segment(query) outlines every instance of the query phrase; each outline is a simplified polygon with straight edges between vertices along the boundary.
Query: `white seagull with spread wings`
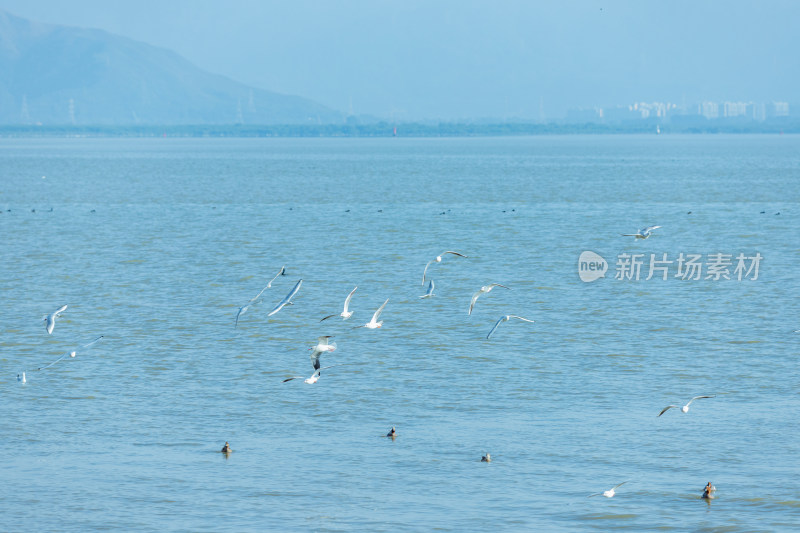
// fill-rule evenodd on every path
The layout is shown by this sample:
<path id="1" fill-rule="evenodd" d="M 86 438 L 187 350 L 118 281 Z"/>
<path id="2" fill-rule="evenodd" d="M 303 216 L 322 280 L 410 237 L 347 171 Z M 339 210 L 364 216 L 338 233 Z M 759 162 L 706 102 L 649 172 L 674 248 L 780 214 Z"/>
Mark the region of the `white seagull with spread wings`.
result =
<path id="1" fill-rule="evenodd" d="M 489 339 L 498 327 L 500 323 L 505 322 L 513 318 L 519 319 L 531 323 L 535 322 L 534 320 L 530 320 L 519 316 L 513 315 L 507 315 L 502 317 L 497 321 L 492 329 L 489 333 L 486 338 Z"/>
<path id="2" fill-rule="evenodd" d="M 57 359 L 50 363 L 44 366 L 35 369 L 36 371 L 40 371 L 44 369 L 48 368 L 54 365 L 68 356 L 72 358 L 76 357 L 77 353 L 85 351 L 104 337 L 101 335 L 92 341 L 88 343 L 73 349 L 63 354 Z"/>
<path id="3" fill-rule="evenodd" d="M 439 263 L 441 262 L 445 254 L 450 254 L 465 258 L 468 257 L 458 252 L 452 251 L 444 251 L 435 258 L 427 263 L 424 272 L 423 271 L 422 285 L 424 285 L 426 280 L 426 273 L 429 266 L 434 262 Z"/>
<path id="4" fill-rule="evenodd" d="M 468 313 L 470 315 L 478 298 L 483 294 L 489 293 L 494 287 L 501 287 L 509 290 L 513 290 L 508 287 L 497 283 L 493 283 L 486 286 L 481 287 L 478 292 L 475 293 L 472 297 Z"/>
<path id="5" fill-rule="evenodd" d="M 382 326 L 383 321 L 378 322 L 379 317 L 387 303 L 388 303 L 389 299 L 387 299 L 374 314 L 369 322 L 363 325 L 352 329 L 357 329 L 363 327 L 370 329 L 374 329 L 379 328 Z"/>
<path id="6" fill-rule="evenodd" d="M 271 316 L 275 314 L 279 311 L 286 305 L 290 305 L 292 304 L 291 300 L 299 290 L 303 280 L 301 278 L 292 289 L 286 297 L 282 300 L 276 306 L 267 316 Z"/>
<path id="7" fill-rule="evenodd" d="M 256 303 L 266 289 L 271 288 L 272 282 L 285 272 L 285 266 L 283 266 L 275 277 L 253 298 L 247 302 L 244 306 L 240 307 L 237 313 L 235 321 L 235 328 L 237 327 L 240 316 L 246 313 L 250 306 Z"/>
<path id="8" fill-rule="evenodd" d="M 624 482 L 619 484 L 608 490 L 604 491 L 600 493 L 596 493 L 589 496 L 590 497 L 601 495 L 604 496 L 608 498 L 612 498 L 616 493 L 616 489 L 622 485 L 623 485 L 628 482 L 626 481 Z"/>
<path id="9" fill-rule="evenodd" d="M 68 305 L 63 305 L 62 307 L 50 314 L 43 317 L 46 326 L 46 330 L 48 334 L 52 334 L 55 324 L 55 320 L 59 317 L 61 313 L 67 309 Z"/>
<path id="10" fill-rule="evenodd" d="M 670 405 L 662 409 L 662 410 L 657 416 L 659 417 L 665 413 L 668 410 L 672 408 L 679 408 L 683 413 L 687 413 L 689 409 L 690 404 L 695 400 L 705 398 L 713 398 L 716 396 L 710 395 L 703 395 L 697 396 L 692 398 L 687 404 L 681 407 L 677 405 Z"/>
<path id="11" fill-rule="evenodd" d="M 343 311 L 339 314 L 335 314 L 327 316 L 321 319 L 320 322 L 336 316 L 341 316 L 344 320 L 348 319 L 352 316 L 353 312 L 349 310 L 349 304 L 353 295 L 357 288 L 357 285 L 348 295 L 345 300 L 344 305 Z"/>
<path id="12" fill-rule="evenodd" d="M 653 230 L 663 227 L 659 225 L 653 225 L 655 226 L 650 226 L 638 230 L 638 233 L 632 234 L 620 234 L 623 236 L 633 236 L 637 239 L 648 239 L 651 235 Z"/>

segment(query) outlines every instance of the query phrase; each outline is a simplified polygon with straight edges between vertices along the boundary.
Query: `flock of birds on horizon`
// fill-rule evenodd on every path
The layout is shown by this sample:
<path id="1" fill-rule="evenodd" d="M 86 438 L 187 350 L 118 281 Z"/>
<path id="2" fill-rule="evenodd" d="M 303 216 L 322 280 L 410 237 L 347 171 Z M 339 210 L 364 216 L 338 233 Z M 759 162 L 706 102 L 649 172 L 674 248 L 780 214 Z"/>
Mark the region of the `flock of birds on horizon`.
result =
<path id="1" fill-rule="evenodd" d="M 298 376 L 290 376 L 283 380 L 284 383 L 301 378 L 306 384 L 316 384 L 321 376 L 321 371 L 338 366 L 343 364 L 321 366 L 321 355 L 335 351 L 338 345 L 331 341 L 332 335 L 319 336 L 316 345 L 310 348 L 311 352 L 310 358 L 314 372 L 310 377 Z M 455 251 L 444 251 L 426 264 L 422 278 L 422 285 L 429 281 L 426 293 L 418 298 L 425 299 L 434 296 L 433 291 L 435 286 L 433 280 L 427 277 L 428 270 L 433 263 L 441 263 L 445 255 L 449 254 L 454 256 L 466 258 L 467 256 Z M 255 297 L 251 298 L 245 305 L 239 307 L 235 317 L 234 328 L 238 327 L 240 318 L 253 306 L 258 303 L 266 290 L 271 288 L 276 279 L 286 273 L 285 265 Z M 53 361 L 34 370 L 39 371 L 49 368 L 67 357 L 75 358 L 77 354 L 86 351 L 102 339 L 102 335 L 91 341 L 66 352 Z M 298 292 L 304 280 L 300 279 L 283 299 L 279 301 L 267 316 L 273 316 L 286 306 L 292 304 L 292 299 Z M 345 298 L 342 312 L 323 317 L 320 322 L 337 317 L 347 320 L 354 314 L 349 305 L 358 287 L 356 285 Z M 490 292 L 496 287 L 513 290 L 509 287 L 496 282 L 482 287 L 472 295 L 467 314 L 471 315 L 479 297 Z M 381 329 L 383 321 L 378 319 L 389 301 L 388 298 L 375 312 L 367 323 L 353 328 Z M 47 334 L 52 334 L 57 319 L 69 306 L 64 305 L 53 312 L 44 316 L 45 327 Z M 677 409 L 686 414 L 692 402 L 699 399 L 714 398 L 714 395 L 700 395 L 692 398 L 684 405 L 667 405 L 656 415 L 660 417 L 670 409 Z M 504 315 L 499 318 L 485 338 L 490 339 L 501 323 L 514 319 L 532 323 L 536 321 L 515 315 Z M 643 228 L 636 233 L 620 235 L 642 239 L 647 239 L 652 235 L 652 231 L 662 227 L 657 225 Z M 625 481 L 608 490 L 590 495 L 590 497 L 601 495 L 608 498 L 615 497 L 616 489 L 629 481 Z M 713 499 L 716 488 L 709 482 L 704 489 L 702 497 L 707 500 Z M 17 374 L 17 380 L 24 385 L 27 381 L 26 371 Z M 394 425 L 385 436 L 394 439 L 398 436 Z M 234 452 L 227 441 L 220 452 L 227 454 Z M 488 463 L 492 461 L 490 453 L 486 453 L 479 461 Z"/>

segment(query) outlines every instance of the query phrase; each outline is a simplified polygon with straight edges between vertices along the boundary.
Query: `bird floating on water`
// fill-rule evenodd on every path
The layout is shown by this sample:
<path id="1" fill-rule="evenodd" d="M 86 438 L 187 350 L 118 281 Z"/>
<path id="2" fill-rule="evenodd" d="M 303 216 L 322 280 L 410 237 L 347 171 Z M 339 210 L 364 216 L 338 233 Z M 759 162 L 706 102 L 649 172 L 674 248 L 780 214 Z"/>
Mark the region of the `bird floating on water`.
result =
<path id="1" fill-rule="evenodd" d="M 385 436 L 393 439 L 396 438 L 397 434 L 396 430 L 394 426 L 393 425 L 391 429 Z"/>
<path id="2" fill-rule="evenodd" d="M 303 280 L 300 279 L 284 299 L 279 302 L 276 306 L 267 316 L 271 316 L 275 314 L 279 311 L 286 305 L 292 304 L 291 300 L 299 290 Z"/>
<path id="3" fill-rule="evenodd" d="M 491 456 L 488 452 L 481 458 L 481 462 L 491 462 Z"/>
<path id="4" fill-rule="evenodd" d="M 714 499 L 715 497 L 713 493 L 714 492 L 716 491 L 716 487 L 709 482 L 708 482 L 704 489 L 702 496 L 703 499 Z"/>
<path id="5" fill-rule="evenodd" d="M 500 323 L 505 322 L 513 318 L 519 319 L 527 322 L 534 323 L 535 321 L 524 318 L 519 316 L 513 315 L 507 315 L 502 317 L 497 321 L 492 329 L 488 334 L 486 338 L 489 339 L 498 327 Z"/>
<path id="6" fill-rule="evenodd" d="M 339 314 L 335 314 L 327 316 L 321 319 L 320 322 L 336 316 L 341 316 L 344 320 L 348 319 L 352 316 L 353 312 L 349 310 L 349 304 L 354 293 L 358 289 L 357 285 L 348 295 L 345 300 L 344 305 L 343 311 Z"/>
<path id="7" fill-rule="evenodd" d="M 63 305 L 62 307 L 50 314 L 43 317 L 46 326 L 46 330 L 48 334 L 52 334 L 55 324 L 55 320 L 59 317 L 61 313 L 67 309 L 68 305 Z"/>
<path id="8" fill-rule="evenodd" d="M 20 382 L 24 384 L 26 383 L 26 376 L 25 372 L 20 373 L 22 374 L 18 374 L 17 379 Z"/>
<path id="9" fill-rule="evenodd" d="M 363 327 L 371 329 L 381 328 L 383 321 L 376 321 L 379 317 L 387 303 L 388 303 L 389 299 L 387 299 L 374 314 L 369 322 L 362 326 L 358 326 L 352 329 L 357 329 Z"/>
<path id="10" fill-rule="evenodd" d="M 422 285 L 424 285 L 426 280 L 426 273 L 429 266 L 434 262 L 439 263 L 441 262 L 445 254 L 450 254 L 465 258 L 468 257 L 458 252 L 452 251 L 444 251 L 435 258 L 427 263 L 424 272 L 423 271 Z"/>
<path id="11" fill-rule="evenodd" d="M 649 226 L 638 230 L 638 233 L 632 234 L 620 234 L 623 236 L 632 236 L 638 239 L 647 239 L 652 235 L 652 231 L 656 229 L 663 227 L 659 225 L 655 225 L 653 226 Z"/>
<path id="12" fill-rule="evenodd" d="M 228 442 L 226 441 L 224 446 L 222 447 L 221 452 L 227 454 L 232 452 L 233 451 Z"/>
<path id="13" fill-rule="evenodd" d="M 494 287 L 501 287 L 510 290 L 512 290 L 508 287 L 497 283 L 493 283 L 486 286 L 482 286 L 472 297 L 468 313 L 470 315 L 478 298 L 483 294 L 489 293 Z"/>
<path id="14" fill-rule="evenodd" d="M 427 289 L 425 294 L 419 297 L 420 298 L 429 298 L 433 296 L 434 296 L 433 290 L 434 290 L 435 285 L 433 280 L 432 279 L 429 281 L 429 285 Z"/>
<path id="15" fill-rule="evenodd" d="M 622 485 L 623 485 L 628 482 L 626 481 L 619 484 L 608 490 L 604 491 L 600 493 L 596 493 L 589 496 L 590 497 L 601 495 L 604 496 L 608 498 L 612 498 L 616 493 L 616 489 Z"/>
<path id="16" fill-rule="evenodd" d="M 669 405 L 661 410 L 661 411 L 657 416 L 659 417 L 665 413 L 668 410 L 672 408 L 679 408 L 683 413 L 687 413 L 689 409 L 690 404 L 695 400 L 703 398 L 713 398 L 716 396 L 710 395 L 700 395 L 702 396 L 697 396 L 693 398 L 685 405 L 681 407 L 677 405 Z"/>

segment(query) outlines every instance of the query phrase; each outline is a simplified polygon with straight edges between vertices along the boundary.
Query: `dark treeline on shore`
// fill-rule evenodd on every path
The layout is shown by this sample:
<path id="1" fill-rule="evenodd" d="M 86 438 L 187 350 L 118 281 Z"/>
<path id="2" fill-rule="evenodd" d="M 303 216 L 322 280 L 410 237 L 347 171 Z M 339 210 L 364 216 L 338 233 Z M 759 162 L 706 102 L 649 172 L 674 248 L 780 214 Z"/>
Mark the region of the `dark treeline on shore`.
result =
<path id="1" fill-rule="evenodd" d="M 0 125 L 0 137 L 77 136 L 84 137 L 391 137 L 395 135 L 399 137 L 452 137 L 581 134 L 657 134 L 657 126 L 662 134 L 763 134 L 800 133 L 800 120 L 789 119 L 777 121 L 755 122 L 714 121 L 682 123 L 675 122 L 663 124 L 651 121 L 610 124 L 598 123 L 570 124 L 562 123 L 479 123 L 457 122 L 392 124 L 387 122 L 364 124 L 255 125 L 135 125 L 113 126 L 35 125 Z"/>

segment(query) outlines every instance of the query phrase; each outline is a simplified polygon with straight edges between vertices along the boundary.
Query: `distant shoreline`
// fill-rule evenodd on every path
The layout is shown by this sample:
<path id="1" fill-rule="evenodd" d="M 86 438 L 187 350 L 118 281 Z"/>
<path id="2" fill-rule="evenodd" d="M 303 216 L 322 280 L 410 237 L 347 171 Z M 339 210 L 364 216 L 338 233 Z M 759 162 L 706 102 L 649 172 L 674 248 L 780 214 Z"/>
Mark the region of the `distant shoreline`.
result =
<path id="1" fill-rule="evenodd" d="M 0 138 L 20 137 L 178 137 L 193 138 L 212 137 L 216 138 L 299 137 L 313 138 L 320 137 L 393 137 L 396 127 L 397 137 L 474 137 L 588 134 L 592 135 L 641 134 L 657 135 L 657 126 L 662 134 L 800 134 L 800 119 L 787 119 L 762 122 L 702 121 L 695 120 L 667 123 L 663 124 L 649 121 L 617 124 L 587 123 L 583 124 L 542 123 L 464 123 L 460 122 L 420 123 L 321 124 L 313 125 L 142 125 L 109 126 L 25 125 L 0 125 Z"/>

